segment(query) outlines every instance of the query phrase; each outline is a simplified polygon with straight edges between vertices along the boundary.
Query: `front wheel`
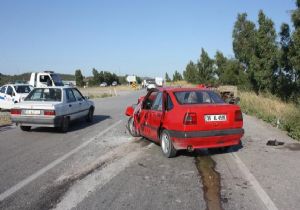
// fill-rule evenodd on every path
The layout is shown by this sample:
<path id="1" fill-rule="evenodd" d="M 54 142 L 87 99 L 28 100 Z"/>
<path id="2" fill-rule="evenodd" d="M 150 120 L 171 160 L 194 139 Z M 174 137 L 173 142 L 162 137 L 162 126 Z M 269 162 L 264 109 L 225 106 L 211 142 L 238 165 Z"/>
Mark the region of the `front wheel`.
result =
<path id="1" fill-rule="evenodd" d="M 23 131 L 30 131 L 31 127 L 32 126 L 20 126 L 20 129 Z"/>
<path id="2" fill-rule="evenodd" d="M 140 136 L 135 126 L 133 117 L 131 117 L 128 119 L 127 128 L 130 134 L 134 137 L 138 137 Z"/>
<path id="3" fill-rule="evenodd" d="M 88 114 L 86 118 L 87 123 L 88 122 L 92 122 L 93 120 L 94 109 L 91 107 L 89 110 Z"/>
<path id="4" fill-rule="evenodd" d="M 177 151 L 174 147 L 171 139 L 170 138 L 169 132 L 167 130 L 163 130 L 160 137 L 161 143 L 161 148 L 163 153 L 166 157 L 171 158 L 176 156 Z"/>

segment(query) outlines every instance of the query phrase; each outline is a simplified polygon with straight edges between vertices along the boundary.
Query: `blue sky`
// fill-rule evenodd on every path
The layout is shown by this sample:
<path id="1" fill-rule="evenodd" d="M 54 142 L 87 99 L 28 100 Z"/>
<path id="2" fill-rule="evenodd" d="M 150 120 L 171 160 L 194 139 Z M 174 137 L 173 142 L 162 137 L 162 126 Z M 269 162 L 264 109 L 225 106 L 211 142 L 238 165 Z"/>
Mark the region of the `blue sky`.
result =
<path id="1" fill-rule="evenodd" d="M 91 75 L 93 66 L 99 70 L 108 70 L 120 74 L 135 74 L 143 76 L 163 76 L 167 72 L 171 75 L 176 70 L 183 71 L 189 60 L 197 61 L 202 47 L 213 57 L 217 49 L 227 56 L 233 56 L 232 45 L 232 29 L 238 13 L 247 12 L 249 19 L 256 22 L 259 9 L 263 9 L 267 16 L 273 20 L 278 31 L 282 22 L 290 23 L 290 10 L 295 8 L 295 0 L 147 0 L 128 0 L 86 1 L 40 0 L 32 1 L 0 0 L 0 72 L 6 74 L 17 74 L 25 72 L 48 70 L 53 70 L 60 73 L 69 73 L 73 74 L 76 69 L 81 69 L 85 76 Z"/>

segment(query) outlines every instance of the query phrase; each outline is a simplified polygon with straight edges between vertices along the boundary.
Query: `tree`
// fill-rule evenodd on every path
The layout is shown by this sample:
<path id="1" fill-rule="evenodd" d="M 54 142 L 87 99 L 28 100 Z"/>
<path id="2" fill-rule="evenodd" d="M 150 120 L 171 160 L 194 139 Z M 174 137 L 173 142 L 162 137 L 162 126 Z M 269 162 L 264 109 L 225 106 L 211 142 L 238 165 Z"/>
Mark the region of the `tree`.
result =
<path id="1" fill-rule="evenodd" d="M 97 69 L 93 68 L 92 73 L 93 74 L 93 78 L 90 83 L 90 85 L 95 85 L 93 86 L 98 85 L 99 85 L 100 82 L 99 77 L 99 71 L 98 73 Z"/>
<path id="2" fill-rule="evenodd" d="M 275 79 L 274 75 L 278 67 L 277 57 L 278 53 L 278 49 L 276 43 L 276 32 L 274 26 L 274 24 L 272 20 L 265 16 L 264 12 L 260 9 L 258 17 L 258 26 L 259 24 L 258 30 L 256 34 L 257 45 L 256 46 L 256 51 L 250 62 L 250 72 L 252 84 L 254 89 L 257 93 L 261 91 L 270 91 L 274 92 L 275 88 Z"/>
<path id="3" fill-rule="evenodd" d="M 173 79 L 174 83 L 176 81 L 181 81 L 183 79 L 181 74 L 176 70 L 174 74 L 173 75 Z"/>
<path id="4" fill-rule="evenodd" d="M 169 73 L 165 73 L 165 81 L 167 82 L 171 82 L 171 80 L 168 74 Z"/>
<path id="5" fill-rule="evenodd" d="M 203 83 L 205 84 L 214 82 L 215 78 L 214 67 L 213 69 L 214 62 L 209 56 L 207 52 L 202 48 L 201 52 L 200 59 L 197 64 L 198 70 L 198 75 L 197 80 L 199 83 Z"/>
<path id="6" fill-rule="evenodd" d="M 232 38 L 233 36 L 233 50 L 236 58 L 248 69 L 252 58 L 255 53 L 256 49 L 256 35 L 257 31 L 255 27 L 255 23 L 251 22 L 252 21 L 247 20 L 247 14 L 245 13 L 241 13 L 243 14 L 238 14 L 238 16 L 236 21 L 234 25 L 233 33 Z"/>
<path id="7" fill-rule="evenodd" d="M 195 65 L 191 60 L 188 65 L 187 63 L 186 69 L 183 73 L 183 75 L 186 81 L 191 83 L 195 83 L 194 84 L 198 82 L 198 72 L 197 65 Z"/>
<path id="8" fill-rule="evenodd" d="M 84 83 L 83 79 L 84 79 L 80 69 L 79 69 L 75 71 L 75 76 L 76 86 L 82 87 L 83 85 L 84 87 Z"/>
<path id="9" fill-rule="evenodd" d="M 222 52 L 218 51 L 217 50 L 215 57 L 214 64 L 215 62 L 215 72 L 219 79 L 220 79 L 221 75 L 225 74 L 224 73 L 227 62 L 228 62 L 226 57 L 224 56 Z"/>

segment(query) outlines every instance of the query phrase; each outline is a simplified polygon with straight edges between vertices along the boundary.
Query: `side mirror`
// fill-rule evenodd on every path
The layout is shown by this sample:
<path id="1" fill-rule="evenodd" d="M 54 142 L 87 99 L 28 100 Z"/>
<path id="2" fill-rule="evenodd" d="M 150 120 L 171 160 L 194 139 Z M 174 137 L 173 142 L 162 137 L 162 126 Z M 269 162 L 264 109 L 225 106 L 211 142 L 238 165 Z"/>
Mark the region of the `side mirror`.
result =
<path id="1" fill-rule="evenodd" d="M 12 96 L 15 96 L 15 94 L 16 93 L 12 92 Z"/>
<path id="2" fill-rule="evenodd" d="M 131 106 L 129 106 L 126 108 L 125 115 L 128 116 L 133 116 L 134 110 L 135 109 Z"/>
<path id="3" fill-rule="evenodd" d="M 89 96 L 84 96 L 83 98 L 86 100 L 90 99 L 89 98 Z"/>

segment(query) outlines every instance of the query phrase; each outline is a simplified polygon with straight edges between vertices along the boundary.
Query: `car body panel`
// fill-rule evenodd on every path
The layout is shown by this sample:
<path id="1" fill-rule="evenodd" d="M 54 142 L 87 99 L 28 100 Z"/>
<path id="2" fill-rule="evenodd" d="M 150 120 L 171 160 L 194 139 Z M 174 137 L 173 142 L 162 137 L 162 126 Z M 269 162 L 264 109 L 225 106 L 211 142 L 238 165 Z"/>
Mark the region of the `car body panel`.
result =
<path id="1" fill-rule="evenodd" d="M 208 148 L 228 146 L 239 144 L 240 140 L 244 133 L 242 119 L 238 120 L 236 117 L 237 113 L 241 113 L 239 106 L 225 103 L 226 102 L 195 104 L 180 104 L 174 93 L 180 91 L 204 91 L 203 94 L 211 90 L 201 90 L 194 88 L 161 88 L 150 90 L 147 95 L 141 98 L 135 107 L 128 107 L 126 110 L 126 115 L 134 118 L 134 123 L 136 128 L 141 135 L 154 141 L 160 143 L 160 132 L 165 129 L 168 130 L 173 144 L 176 149 L 186 149 L 191 146 L 193 148 Z M 191 113 L 195 114 L 196 124 L 185 124 L 184 121 L 187 113 Z M 161 110 L 156 109 L 155 104 L 160 93 L 162 94 Z M 172 102 L 172 106 L 168 107 L 167 98 Z M 147 104 L 152 100 L 152 106 L 150 109 Z M 154 91 L 158 94 L 153 94 Z"/>

